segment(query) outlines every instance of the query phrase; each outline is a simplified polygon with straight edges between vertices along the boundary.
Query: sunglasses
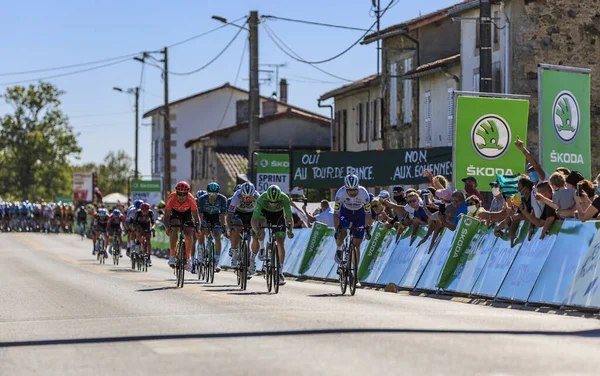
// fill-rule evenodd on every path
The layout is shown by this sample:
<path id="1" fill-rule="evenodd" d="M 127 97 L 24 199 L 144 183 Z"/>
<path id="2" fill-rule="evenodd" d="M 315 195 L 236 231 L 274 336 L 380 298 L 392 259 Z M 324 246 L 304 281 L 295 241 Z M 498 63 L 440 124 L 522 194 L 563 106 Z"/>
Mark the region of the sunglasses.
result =
<path id="1" fill-rule="evenodd" d="M 476 203 L 472 202 L 470 202 L 466 204 L 469 206 L 476 206 Z"/>
<path id="2" fill-rule="evenodd" d="M 415 203 L 419 201 L 418 199 L 412 199 L 407 202 L 411 203 Z"/>
<path id="3" fill-rule="evenodd" d="M 182 197 L 184 197 L 188 195 L 188 193 L 186 192 L 177 192 L 177 196 Z"/>
<path id="4" fill-rule="evenodd" d="M 346 189 L 347 192 L 355 192 L 359 189 L 354 188 L 356 189 Z"/>

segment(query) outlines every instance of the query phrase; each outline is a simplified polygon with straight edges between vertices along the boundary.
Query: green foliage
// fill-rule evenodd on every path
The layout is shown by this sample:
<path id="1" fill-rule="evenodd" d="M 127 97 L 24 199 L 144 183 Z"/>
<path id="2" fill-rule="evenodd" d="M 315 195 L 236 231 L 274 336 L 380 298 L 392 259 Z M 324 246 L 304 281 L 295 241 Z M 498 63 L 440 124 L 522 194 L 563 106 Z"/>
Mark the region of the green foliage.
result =
<path id="1" fill-rule="evenodd" d="M 66 117 L 60 109 L 60 97 L 65 93 L 50 83 L 41 82 L 27 87 L 19 86 L 8 88 L 2 98 L 14 109 L 14 113 L 6 115 L 0 118 L 0 186 L 0 195 L 17 197 L 21 199 L 38 200 L 43 198 L 52 199 L 58 194 L 71 194 L 69 157 L 78 158 L 81 149 L 78 144 L 75 134 Z"/>
<path id="2" fill-rule="evenodd" d="M 83 165 L 73 167 L 71 172 L 95 172 L 98 178 L 98 187 L 104 195 L 117 192 L 127 194 L 127 190 L 128 178 L 134 175 L 133 164 L 132 157 L 127 154 L 123 149 L 117 151 L 109 151 L 102 164 L 98 165 L 93 163 L 87 163 Z M 72 182 L 72 174 L 70 180 Z"/>

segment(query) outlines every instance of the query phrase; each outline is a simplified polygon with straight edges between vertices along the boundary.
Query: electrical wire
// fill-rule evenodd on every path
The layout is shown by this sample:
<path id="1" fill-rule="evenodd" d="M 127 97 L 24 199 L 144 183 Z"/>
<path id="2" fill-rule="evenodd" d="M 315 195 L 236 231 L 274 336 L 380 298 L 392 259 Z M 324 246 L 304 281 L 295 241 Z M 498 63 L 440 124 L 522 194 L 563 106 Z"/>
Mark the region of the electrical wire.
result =
<path id="1" fill-rule="evenodd" d="M 131 60 L 130 58 L 129 58 L 101 65 L 94 67 L 88 68 L 66 73 L 49 76 L 42 77 L 33 79 L 22 80 L 10 82 L 0 83 L 0 86 L 6 86 L 25 83 L 36 82 L 42 80 L 57 78 L 72 75 L 91 71 L 102 68 L 119 64 Z"/>
<path id="2" fill-rule="evenodd" d="M 346 26 L 333 24 L 323 23 L 311 21 L 293 19 L 281 17 L 269 15 L 264 15 L 266 16 L 262 16 L 262 18 L 278 20 L 308 24 L 322 26 L 336 28 L 351 30 L 362 31 L 369 31 L 366 29 Z"/>
<path id="3" fill-rule="evenodd" d="M 248 45 L 248 39 L 246 39 L 238 67 L 234 81 L 233 86 L 236 86 L 238 81 L 241 70 Z M 233 97 L 234 89 L 231 89 L 230 95 L 226 106 L 217 129 L 217 130 L 221 128 L 228 111 L 230 105 Z"/>
<path id="4" fill-rule="evenodd" d="M 120 115 L 130 114 L 134 111 L 129 111 L 125 112 L 119 112 L 111 113 L 105 114 L 107 113 L 97 114 L 87 114 L 83 115 L 69 116 L 69 119 L 81 118 L 100 117 L 104 117 Z"/>
<path id="5" fill-rule="evenodd" d="M 290 53 L 285 50 L 279 43 L 279 42 L 289 49 L 291 52 L 299 58 L 302 58 L 298 54 L 283 42 L 279 37 L 272 33 L 272 31 L 269 26 L 265 23 L 263 23 L 263 26 L 267 32 L 267 34 L 269 37 L 278 48 L 287 55 L 291 57 Z M 352 82 L 352 80 L 349 80 L 326 71 L 323 69 L 311 63 L 304 63 L 320 71 L 325 74 L 343 81 L 348 82 Z"/>
<path id="6" fill-rule="evenodd" d="M 308 64 L 322 64 L 336 59 L 340 57 L 349 51 L 361 42 L 364 38 L 376 25 L 378 21 L 375 21 L 367 31 L 358 39 L 347 48 L 338 54 L 326 59 L 315 61 L 309 61 L 295 57 L 291 55 L 287 55 L 297 61 Z M 386 8 L 381 12 L 380 19 L 384 15 L 394 2 L 394 1 L 398 2 L 400 0 L 390 0 L 390 2 Z M 292 49 L 288 47 L 288 49 Z"/>
<path id="7" fill-rule="evenodd" d="M 194 74 L 208 67 L 209 66 L 222 56 L 233 43 L 237 38 L 243 29 L 241 28 L 240 27 L 238 31 L 234 36 L 227 44 L 214 58 L 204 65 L 198 68 L 188 72 L 177 72 L 169 71 L 168 73 L 175 75 L 181 76 L 185 76 Z M 243 26 L 246 24 L 242 25 Z"/>
<path id="8" fill-rule="evenodd" d="M 203 36 L 208 35 L 223 28 L 228 26 L 228 24 L 224 24 L 220 26 L 203 33 L 194 36 L 178 42 L 171 44 L 166 47 L 171 48 L 188 42 Z M 229 23 L 234 23 L 246 18 L 246 16 L 243 16 Z"/>

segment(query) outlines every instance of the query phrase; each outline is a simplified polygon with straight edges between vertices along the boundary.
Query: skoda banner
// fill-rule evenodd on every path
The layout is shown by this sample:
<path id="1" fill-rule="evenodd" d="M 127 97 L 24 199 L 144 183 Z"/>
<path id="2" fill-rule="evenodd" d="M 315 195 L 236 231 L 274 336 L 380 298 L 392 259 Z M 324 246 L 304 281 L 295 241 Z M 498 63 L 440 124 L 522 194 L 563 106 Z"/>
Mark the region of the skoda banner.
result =
<path id="1" fill-rule="evenodd" d="M 476 177 L 479 191 L 490 191 L 489 183 L 496 180 L 496 174 L 513 174 L 525 172 L 525 156 L 515 147 L 514 142 L 518 136 L 526 143 L 529 106 L 529 101 L 520 99 L 508 99 L 459 96 L 457 100 L 457 114 L 454 151 L 455 181 L 459 181 L 468 176 Z"/>
<path id="2" fill-rule="evenodd" d="M 288 154 L 257 153 L 257 190 L 261 193 L 265 191 L 271 185 L 278 185 L 284 193 L 289 193 L 290 181 L 289 177 L 290 171 L 290 163 Z"/>
<path id="3" fill-rule="evenodd" d="M 132 180 L 131 185 L 132 202 L 139 199 L 149 203 L 151 205 L 157 205 L 160 203 L 162 195 L 161 192 L 161 180 Z"/>
<path id="4" fill-rule="evenodd" d="M 591 177 L 590 103 L 590 70 L 586 69 L 544 65 L 540 64 L 538 77 L 539 83 L 539 147 L 542 165 L 546 171 L 553 171 L 558 167 L 564 167 L 581 172 L 583 176 Z"/>

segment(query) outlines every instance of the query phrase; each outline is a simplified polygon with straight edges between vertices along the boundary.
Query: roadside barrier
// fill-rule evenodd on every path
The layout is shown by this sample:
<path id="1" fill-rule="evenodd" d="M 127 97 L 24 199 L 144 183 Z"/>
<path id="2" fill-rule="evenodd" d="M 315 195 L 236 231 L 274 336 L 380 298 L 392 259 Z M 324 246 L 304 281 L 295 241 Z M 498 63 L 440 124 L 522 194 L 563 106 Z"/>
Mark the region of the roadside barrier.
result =
<path id="1" fill-rule="evenodd" d="M 379 222 L 373 227 L 371 241 L 363 241 L 360 252 L 359 278 L 363 283 L 381 286 L 393 283 L 404 289 L 492 299 L 510 302 L 572 308 L 600 309 L 600 222 L 582 222 L 571 220 L 555 223 L 544 239 L 540 239 L 542 231 L 539 227 L 530 231 L 529 223 L 521 223 L 513 245 L 507 237 L 497 237 L 493 230 L 472 217 L 462 217 L 455 232 L 444 228 L 432 246 L 432 236 L 420 245 L 428 228 L 419 228 L 414 237 L 408 228 L 398 237 L 396 231 L 387 229 Z M 337 280 L 337 267 L 334 261 L 335 249 L 334 230 L 318 222 L 310 229 L 294 229 L 294 239 L 286 239 L 286 257 L 283 268 L 284 273 L 297 277 L 325 280 Z M 169 240 L 164 231 L 164 227 L 157 227 L 156 237 L 151 240 L 154 255 L 167 257 Z M 228 252 L 231 244 L 228 239 L 222 238 L 223 251 L 219 264 L 223 267 L 231 267 L 231 261 Z M 263 266 L 257 258 L 257 270 Z"/>

